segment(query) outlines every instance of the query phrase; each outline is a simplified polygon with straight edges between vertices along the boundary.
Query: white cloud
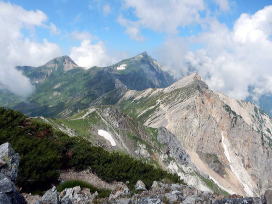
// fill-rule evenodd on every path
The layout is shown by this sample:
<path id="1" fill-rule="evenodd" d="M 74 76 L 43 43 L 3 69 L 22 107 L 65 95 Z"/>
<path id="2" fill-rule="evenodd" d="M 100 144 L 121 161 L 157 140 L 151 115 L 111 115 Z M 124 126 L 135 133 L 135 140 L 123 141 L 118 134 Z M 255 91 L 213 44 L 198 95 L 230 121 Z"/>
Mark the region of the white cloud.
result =
<path id="1" fill-rule="evenodd" d="M 51 23 L 50 23 L 48 27 L 48 29 L 49 29 L 51 33 L 55 35 L 60 34 L 60 32 L 58 28 L 57 28 L 55 24 Z"/>
<path id="2" fill-rule="evenodd" d="M 272 71 L 271 67 L 272 61 L 271 52 L 272 54 L 272 6 L 268 6 L 252 15 L 242 14 L 231 29 L 216 21 L 211 22 L 210 30 L 191 39 L 192 41 L 202 43 L 203 48 L 197 51 L 192 51 L 187 54 L 185 58 L 185 63 L 189 63 L 193 67 L 205 78 L 209 86 L 215 90 L 221 91 L 231 96 L 242 99 L 246 98 L 249 94 L 248 89 L 250 87 L 255 87 L 255 94 L 259 95 L 265 93 L 272 92 Z"/>
<path id="3" fill-rule="evenodd" d="M 110 56 L 103 42 L 100 42 L 94 43 L 90 40 L 86 39 L 80 42 L 82 43 L 77 47 L 72 47 L 70 53 L 70 57 L 80 66 L 88 68 L 95 66 L 106 66 L 111 64 L 115 61 L 114 57 Z"/>
<path id="4" fill-rule="evenodd" d="M 134 21 L 126 19 L 122 17 L 119 18 L 119 23 L 126 27 L 126 31 L 133 39 L 137 39 L 139 35 L 139 30 L 142 28 L 148 28 L 156 31 L 170 33 L 176 33 L 179 27 L 194 23 L 199 21 L 200 17 L 199 12 L 204 10 L 205 6 L 203 0 L 147 0 L 124 0 L 124 6 L 128 9 L 133 9 L 135 15 L 138 19 Z"/>
<path id="5" fill-rule="evenodd" d="M 126 28 L 125 32 L 131 37 L 129 38 L 131 38 L 138 41 L 143 41 L 144 39 L 144 37 L 140 34 L 140 30 L 139 26 L 140 27 L 138 23 L 131 21 L 121 16 L 119 16 L 117 20 L 119 23 L 120 24 Z"/>
<path id="6" fill-rule="evenodd" d="M 43 27 L 49 27 L 45 23 L 47 20 L 47 16 L 41 11 L 29 11 L 22 8 L 16 5 L 8 3 L 0 2 L 0 51 L 0 59 L 1 63 L 0 68 L 1 75 L 0 76 L 0 82 L 1 86 L 8 89 L 16 94 L 24 96 L 30 94 L 33 88 L 27 78 L 15 69 L 15 66 L 20 65 L 39 65 L 43 63 L 53 57 L 60 54 L 60 51 L 58 46 L 45 40 L 40 43 L 35 42 L 28 38 L 24 36 L 22 30 L 28 29 L 32 29 L 38 26 Z"/>
<path id="7" fill-rule="evenodd" d="M 109 4 L 105 4 L 104 6 L 103 4 L 102 10 L 104 15 L 106 16 L 110 14 L 111 12 L 111 6 Z"/>

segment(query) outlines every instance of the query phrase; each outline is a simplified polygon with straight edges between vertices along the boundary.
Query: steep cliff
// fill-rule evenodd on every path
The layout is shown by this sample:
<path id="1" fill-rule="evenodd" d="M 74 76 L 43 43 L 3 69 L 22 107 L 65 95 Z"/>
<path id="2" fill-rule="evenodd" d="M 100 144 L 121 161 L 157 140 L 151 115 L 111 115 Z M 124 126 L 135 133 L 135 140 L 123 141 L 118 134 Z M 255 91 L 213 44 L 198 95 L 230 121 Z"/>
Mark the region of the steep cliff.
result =
<path id="1" fill-rule="evenodd" d="M 141 121 L 147 126 L 155 128 L 164 127 L 174 135 L 190 156 L 191 160 L 200 172 L 205 174 L 223 189 L 228 192 L 243 195 L 253 196 L 262 194 L 267 189 L 272 187 L 272 137 L 271 133 L 272 123 L 270 118 L 259 110 L 256 106 L 250 103 L 236 100 L 210 90 L 197 74 L 192 74 L 163 89 L 149 89 L 142 91 L 128 91 L 126 94 L 119 102 L 120 107 L 129 115 Z M 177 172 L 181 170 L 176 168 Z"/>

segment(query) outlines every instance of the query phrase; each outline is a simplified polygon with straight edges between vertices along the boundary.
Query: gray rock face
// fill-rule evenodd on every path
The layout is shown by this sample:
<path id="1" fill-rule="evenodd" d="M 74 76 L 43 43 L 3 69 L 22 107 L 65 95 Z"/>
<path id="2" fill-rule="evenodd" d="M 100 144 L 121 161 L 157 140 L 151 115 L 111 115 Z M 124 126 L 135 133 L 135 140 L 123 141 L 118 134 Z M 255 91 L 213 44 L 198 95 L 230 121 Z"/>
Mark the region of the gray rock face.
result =
<path id="1" fill-rule="evenodd" d="M 168 145 L 167 146 L 168 149 L 166 150 L 169 155 L 177 160 L 180 164 L 184 165 L 188 165 L 186 164 L 190 163 L 190 158 L 189 156 L 184 149 L 181 144 L 178 140 L 175 135 L 174 135 L 169 131 L 165 128 L 159 128 L 157 140 L 162 144 Z"/>
<path id="2" fill-rule="evenodd" d="M 41 200 L 37 201 L 36 204 L 83 204 L 92 203 L 94 199 L 98 194 L 97 192 L 96 192 L 92 194 L 89 189 L 81 189 L 80 186 L 78 186 L 71 188 L 67 188 L 62 191 L 63 192 L 58 193 L 56 187 L 53 187 L 46 192 L 42 197 Z"/>
<path id="3" fill-rule="evenodd" d="M 150 111 L 144 116 L 144 124 L 149 127 L 156 128 L 164 127 L 175 136 L 177 140 L 176 145 L 166 137 L 157 137 L 163 143 L 170 144 L 169 154 L 175 155 L 175 163 L 169 165 L 168 170 L 172 169 L 176 172 L 182 174 L 181 166 L 186 163 L 186 154 L 182 153 L 182 147 L 190 157 L 191 161 L 203 175 L 208 175 L 210 180 L 213 180 L 220 188 L 229 193 L 252 197 L 264 194 L 265 190 L 271 188 L 272 178 L 272 150 L 271 146 L 272 136 L 272 120 L 267 115 L 262 113 L 255 105 L 247 102 L 236 100 L 213 91 L 209 89 L 197 74 L 192 74 L 163 89 L 150 89 L 139 92 L 129 90 L 119 103 L 122 104 L 122 101 L 128 101 L 132 104 L 126 108 L 138 116 L 142 113 L 138 110 L 140 106 Z M 189 183 L 201 189 L 197 182 Z M 178 161 L 178 155 L 181 155 Z M 187 179 L 187 183 L 191 180 Z"/>
<path id="4" fill-rule="evenodd" d="M 178 203 L 185 203 L 189 204 L 196 203 L 211 203 L 215 201 L 215 197 L 212 194 L 199 191 L 198 191 L 194 188 L 187 186 L 179 184 L 167 184 L 160 182 L 154 182 L 151 190 L 138 193 L 134 195 L 105 201 L 105 200 L 101 203 L 108 203 L 115 204 L 119 203 L 142 204 L 149 204 Z"/>
<path id="5" fill-rule="evenodd" d="M 2 173 L 0 173 L 0 203 L 7 204 L 25 204 L 26 202 L 24 198 L 17 190 L 15 186 L 12 181 L 11 181 L 9 177 L 8 177 Z"/>
<path id="6" fill-rule="evenodd" d="M 262 199 L 260 198 L 234 198 L 230 199 L 226 198 L 227 199 L 218 200 L 213 203 L 216 204 L 262 204 L 264 203 Z"/>
<path id="7" fill-rule="evenodd" d="M 9 143 L 5 143 L 1 145 L 0 146 L 0 203 L 7 204 L 22 204 L 26 203 L 25 199 L 24 198 L 17 190 L 13 182 L 15 182 L 17 177 L 19 162 L 19 155 L 14 151 Z"/>
<path id="8" fill-rule="evenodd" d="M 0 146 L 0 172 L 2 173 L 11 179 L 12 182 L 16 181 L 17 176 L 18 172 L 19 162 L 20 159 L 19 154 L 15 153 L 15 151 L 14 151 L 9 143 L 5 143 L 1 145 Z"/>
<path id="9" fill-rule="evenodd" d="M 266 203 L 267 204 L 272 204 L 272 190 L 267 190 L 264 195 L 264 196 Z"/>
<path id="10" fill-rule="evenodd" d="M 140 180 L 138 180 L 135 185 L 135 190 L 139 191 L 143 191 L 147 190 L 145 184 Z"/>
<path id="11" fill-rule="evenodd" d="M 43 204 L 59 204 L 59 198 L 57 190 L 55 186 L 53 187 L 47 191 L 45 193 L 42 197 L 41 201 L 38 203 Z"/>
<path id="12" fill-rule="evenodd" d="M 78 186 L 77 186 L 73 188 L 71 188 L 65 189 L 65 190 L 61 192 L 59 196 L 60 198 L 60 203 L 63 204 L 79 204 L 92 203 L 93 199 L 99 194 L 96 192 L 93 194 L 91 194 L 89 189 L 82 189 Z"/>
<path id="13" fill-rule="evenodd" d="M 109 198 L 109 200 L 111 200 L 126 196 L 130 195 L 130 193 L 129 188 L 125 185 L 121 186 L 120 186 L 113 190 L 110 195 Z"/>

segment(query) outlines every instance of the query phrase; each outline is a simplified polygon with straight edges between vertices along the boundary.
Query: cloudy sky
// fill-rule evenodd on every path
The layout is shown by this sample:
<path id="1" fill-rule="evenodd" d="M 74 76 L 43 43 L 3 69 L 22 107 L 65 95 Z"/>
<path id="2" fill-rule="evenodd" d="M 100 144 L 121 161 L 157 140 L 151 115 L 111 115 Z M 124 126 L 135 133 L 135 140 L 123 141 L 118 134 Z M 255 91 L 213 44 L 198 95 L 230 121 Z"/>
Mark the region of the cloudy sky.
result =
<path id="1" fill-rule="evenodd" d="M 69 55 L 81 66 L 88 67 L 109 65 L 123 58 L 130 57 L 141 52 L 146 51 L 163 65 L 165 69 L 170 71 L 177 77 L 193 70 L 199 72 L 212 89 L 220 91 L 237 98 L 243 99 L 248 96 L 249 88 L 253 90 L 255 96 L 272 92 L 272 0 L 83 0 L 79 1 L 73 0 L 49 0 L 45 1 L 31 0 L 14 0 L 0 1 L 0 86 L 8 89 L 17 94 L 27 95 L 33 90 L 28 80 L 13 68 L 17 65 L 30 65 L 35 66 L 42 65 L 52 58 L 62 55 Z"/>

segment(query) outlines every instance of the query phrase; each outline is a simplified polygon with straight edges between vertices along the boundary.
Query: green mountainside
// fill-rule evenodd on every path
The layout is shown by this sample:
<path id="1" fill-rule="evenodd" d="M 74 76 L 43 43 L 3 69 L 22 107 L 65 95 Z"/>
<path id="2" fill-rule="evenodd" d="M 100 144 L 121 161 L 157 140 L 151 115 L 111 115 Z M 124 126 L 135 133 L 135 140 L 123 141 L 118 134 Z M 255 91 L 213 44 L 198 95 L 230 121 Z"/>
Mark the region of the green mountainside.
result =
<path id="1" fill-rule="evenodd" d="M 95 67 L 88 69 L 79 68 L 68 56 L 57 58 L 40 67 L 18 67 L 17 69 L 23 72 L 24 75 L 28 77 L 37 90 L 25 101 L 16 104 L 13 108 L 22 112 L 30 116 L 35 116 L 42 115 L 48 117 L 63 117 L 71 115 L 92 105 L 97 103 L 106 105 L 116 103 L 121 97 L 127 89 L 138 90 L 143 90 L 147 88 L 157 88 L 166 87 L 175 81 L 168 73 L 161 70 L 157 62 L 150 57 L 145 52 L 132 58 L 124 60 L 114 65 L 107 67 Z"/>

